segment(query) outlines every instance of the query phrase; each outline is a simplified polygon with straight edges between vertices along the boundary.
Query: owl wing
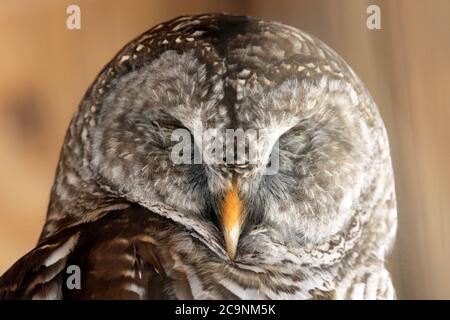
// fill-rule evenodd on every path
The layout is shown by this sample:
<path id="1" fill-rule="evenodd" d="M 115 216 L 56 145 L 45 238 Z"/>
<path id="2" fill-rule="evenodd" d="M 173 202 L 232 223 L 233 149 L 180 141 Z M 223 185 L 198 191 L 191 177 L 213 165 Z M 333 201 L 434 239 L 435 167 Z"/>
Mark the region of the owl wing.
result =
<path id="1" fill-rule="evenodd" d="M 98 220 L 93 222 L 69 228 L 58 233 L 41 243 L 10 268 L 0 279 L 0 299 L 59 299 L 63 298 L 104 299 L 159 299 L 170 298 L 170 292 L 165 289 L 169 280 L 160 260 L 161 249 L 151 236 L 145 230 L 150 222 L 153 228 L 157 227 L 158 217 L 145 209 L 139 208 L 128 208 L 123 210 L 110 212 Z M 81 279 L 80 283 L 81 287 L 77 288 L 76 276 L 77 270 Z M 153 220 L 149 222 L 151 215 Z"/>

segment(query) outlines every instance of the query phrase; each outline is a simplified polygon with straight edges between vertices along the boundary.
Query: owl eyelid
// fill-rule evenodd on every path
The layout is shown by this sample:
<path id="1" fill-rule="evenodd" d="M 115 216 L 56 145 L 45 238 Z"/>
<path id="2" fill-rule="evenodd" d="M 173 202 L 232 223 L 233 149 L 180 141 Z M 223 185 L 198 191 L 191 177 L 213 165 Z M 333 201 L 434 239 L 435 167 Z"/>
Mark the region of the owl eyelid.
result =
<path id="1" fill-rule="evenodd" d="M 174 119 L 172 120 L 161 119 L 159 120 L 153 120 L 152 123 L 158 127 L 160 129 L 164 129 L 164 128 L 172 130 L 181 129 L 189 130 L 182 124 L 182 123 Z"/>
<path id="2" fill-rule="evenodd" d="M 307 126 L 303 123 L 300 123 L 291 128 L 282 135 L 279 139 L 280 143 L 280 147 L 284 146 L 286 152 L 289 152 L 290 156 L 296 158 L 300 158 L 310 151 L 312 147 L 311 137 L 310 135 L 311 133 Z M 301 137 L 302 141 L 294 140 Z M 290 139 L 285 140 L 289 137 Z M 283 143 L 283 139 L 285 139 Z"/>
<path id="3" fill-rule="evenodd" d="M 288 136 L 292 135 L 298 132 L 306 132 L 307 129 L 305 125 L 303 124 L 297 124 L 285 132 L 280 136 L 280 140 L 281 139 Z"/>

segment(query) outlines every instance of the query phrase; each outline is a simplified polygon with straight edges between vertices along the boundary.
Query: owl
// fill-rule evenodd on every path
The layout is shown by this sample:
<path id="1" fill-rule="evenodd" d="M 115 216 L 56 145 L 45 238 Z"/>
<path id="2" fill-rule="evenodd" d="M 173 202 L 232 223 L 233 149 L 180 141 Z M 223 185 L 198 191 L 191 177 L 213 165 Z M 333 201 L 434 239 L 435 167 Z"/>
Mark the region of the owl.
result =
<path id="1" fill-rule="evenodd" d="M 0 299 L 391 299 L 395 298 L 395 291 L 384 261 L 396 234 L 396 204 L 393 173 L 387 135 L 376 105 L 365 87 L 345 61 L 326 45 L 311 35 L 280 23 L 244 16 L 206 14 L 180 17 L 154 27 L 126 45 L 104 68 L 87 91 L 69 126 L 61 152 L 44 227 L 37 245 L 0 277 Z M 227 131 L 254 132 L 265 138 L 258 140 L 250 133 L 245 140 L 222 138 Z M 79 286 L 69 286 L 73 270 L 78 270 Z M 173 139 L 177 132 L 187 133 L 187 139 Z M 207 161 L 213 153 L 221 161 Z M 246 155 L 252 146 L 256 158 Z M 204 139 L 206 130 L 214 140 Z M 183 140 L 183 150 L 175 152 Z"/>

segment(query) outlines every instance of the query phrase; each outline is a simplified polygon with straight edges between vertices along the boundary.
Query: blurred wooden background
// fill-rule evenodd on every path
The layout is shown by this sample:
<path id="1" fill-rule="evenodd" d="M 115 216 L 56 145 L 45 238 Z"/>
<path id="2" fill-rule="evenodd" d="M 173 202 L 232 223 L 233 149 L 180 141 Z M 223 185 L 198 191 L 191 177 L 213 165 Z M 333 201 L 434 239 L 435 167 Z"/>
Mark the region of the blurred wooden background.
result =
<path id="1" fill-rule="evenodd" d="M 389 133 L 396 176 L 399 207 L 399 229 L 396 247 L 388 260 L 400 299 L 450 299 L 450 141 L 450 2 L 443 0 L 362 1 L 354 0 L 262 1 L 258 0 L 236 1 L 197 1 L 91 0 L 77 1 L 57 0 L 25 1 L 3 0 L 0 5 L 0 273 L 4 272 L 13 262 L 33 247 L 44 221 L 48 196 L 66 127 L 84 92 L 103 66 L 125 43 L 155 24 L 181 14 L 219 11 L 252 15 L 278 20 L 310 32 L 326 42 L 346 59 L 366 84 L 379 105 Z M 82 30 L 66 30 L 66 6 L 77 3 L 81 8 Z M 366 29 L 366 10 L 369 3 L 381 6 L 382 30 Z"/>

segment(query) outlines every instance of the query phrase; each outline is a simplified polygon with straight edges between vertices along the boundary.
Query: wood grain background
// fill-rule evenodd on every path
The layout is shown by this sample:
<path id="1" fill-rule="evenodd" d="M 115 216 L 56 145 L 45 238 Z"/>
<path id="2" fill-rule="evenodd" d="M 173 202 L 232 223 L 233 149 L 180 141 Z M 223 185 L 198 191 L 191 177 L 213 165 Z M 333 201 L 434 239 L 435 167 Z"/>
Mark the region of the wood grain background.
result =
<path id="1" fill-rule="evenodd" d="M 310 32 L 326 42 L 346 59 L 366 84 L 379 105 L 389 133 L 396 176 L 399 207 L 399 230 L 396 248 L 388 259 L 400 299 L 450 299 L 450 141 L 450 1 L 397 0 L 393 1 L 324 0 L 292 1 L 285 0 L 269 1 L 252 0 L 242 1 L 186 1 L 96 0 L 74 1 L 58 0 L 24 1 L 2 0 L 0 7 L 0 274 L 17 259 L 33 247 L 44 220 L 48 196 L 66 127 L 85 90 L 103 66 L 125 43 L 155 24 L 184 13 L 223 12 L 247 14 L 278 20 Z M 66 6 L 77 3 L 81 8 L 82 30 L 66 30 Z M 366 9 L 369 4 L 379 4 L 382 15 L 382 30 L 366 29 Z"/>

